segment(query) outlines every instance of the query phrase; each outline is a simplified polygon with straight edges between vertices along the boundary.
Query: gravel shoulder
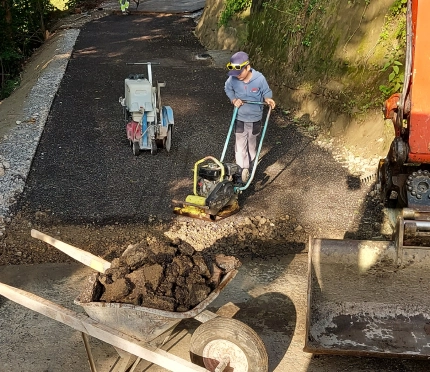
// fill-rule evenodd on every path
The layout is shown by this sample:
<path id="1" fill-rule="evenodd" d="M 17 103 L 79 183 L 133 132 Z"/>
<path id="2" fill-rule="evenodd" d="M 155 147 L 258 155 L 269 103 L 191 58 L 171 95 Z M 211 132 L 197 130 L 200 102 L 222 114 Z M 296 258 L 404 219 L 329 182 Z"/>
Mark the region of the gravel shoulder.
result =
<path id="1" fill-rule="evenodd" d="M 80 30 L 74 29 L 60 32 L 43 46 L 32 58 L 26 67 L 22 80 L 21 86 L 8 98 L 4 100 L 0 106 L 0 117 L 2 117 L 0 128 L 3 137 L 0 143 L 0 170 L 1 174 L 0 183 L 0 230 L 4 231 L 5 225 L 9 220 L 7 216 L 11 206 L 15 203 L 17 197 L 23 190 L 33 158 L 47 119 L 51 105 L 66 68 L 76 40 Z"/>

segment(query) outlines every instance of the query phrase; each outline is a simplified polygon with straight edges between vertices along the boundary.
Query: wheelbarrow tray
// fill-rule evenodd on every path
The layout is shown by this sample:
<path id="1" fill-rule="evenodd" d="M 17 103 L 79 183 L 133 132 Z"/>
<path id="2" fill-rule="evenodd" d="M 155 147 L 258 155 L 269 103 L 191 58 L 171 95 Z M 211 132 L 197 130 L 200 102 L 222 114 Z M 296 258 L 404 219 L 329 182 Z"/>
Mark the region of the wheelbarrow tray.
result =
<path id="1" fill-rule="evenodd" d="M 79 295 L 74 301 L 75 304 L 82 306 L 90 318 L 100 323 L 108 326 L 114 329 L 143 341 L 148 342 L 171 329 L 183 319 L 189 318 L 193 318 L 204 312 L 205 308 L 214 300 L 225 287 L 237 274 L 237 270 L 232 270 L 225 274 L 217 287 L 204 300 L 191 310 L 184 312 L 172 312 L 151 308 L 138 306 L 130 304 L 105 302 L 82 302 Z M 32 237 L 39 239 L 53 246 L 69 256 L 103 274 L 107 268 L 111 268 L 111 263 L 103 259 L 81 249 L 60 241 L 32 228 L 31 233 Z M 94 275 L 89 278 L 88 288 L 92 288 L 89 298 L 93 300 L 96 298 L 97 285 L 96 287 L 97 276 Z M 215 316 L 207 311 L 205 315 L 201 315 L 199 320 L 203 322 Z"/>
<path id="2" fill-rule="evenodd" d="M 201 302 L 191 310 L 184 312 L 172 312 L 151 308 L 122 303 L 102 302 L 81 302 L 79 296 L 74 301 L 75 304 L 82 306 L 89 317 L 101 323 L 126 334 L 147 342 L 152 340 L 172 329 L 182 320 L 195 317 L 204 311 L 209 304 L 217 298 L 219 294 L 225 287 L 237 274 L 237 270 L 232 270 L 225 275 L 216 289 L 211 292 L 206 299 Z M 98 279 L 95 275 L 94 281 Z"/>

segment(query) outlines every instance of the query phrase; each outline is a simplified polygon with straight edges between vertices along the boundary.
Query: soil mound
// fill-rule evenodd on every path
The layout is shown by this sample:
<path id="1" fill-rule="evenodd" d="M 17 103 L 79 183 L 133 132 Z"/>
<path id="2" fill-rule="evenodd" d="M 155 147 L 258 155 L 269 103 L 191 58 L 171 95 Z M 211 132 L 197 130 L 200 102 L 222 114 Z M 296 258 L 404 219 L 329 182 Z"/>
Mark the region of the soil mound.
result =
<path id="1" fill-rule="evenodd" d="M 225 274 L 241 266 L 240 262 L 237 258 L 220 254 L 211 256 L 196 251 L 190 244 L 179 239 L 172 241 L 161 241 L 155 238 L 150 238 L 145 241 L 129 246 L 120 257 L 113 260 L 109 269 L 102 274 L 98 274 L 88 281 L 88 286 L 83 291 L 80 297 L 81 302 L 91 302 L 124 303 L 174 312 L 184 312 L 190 310 L 204 300 L 219 284 Z"/>

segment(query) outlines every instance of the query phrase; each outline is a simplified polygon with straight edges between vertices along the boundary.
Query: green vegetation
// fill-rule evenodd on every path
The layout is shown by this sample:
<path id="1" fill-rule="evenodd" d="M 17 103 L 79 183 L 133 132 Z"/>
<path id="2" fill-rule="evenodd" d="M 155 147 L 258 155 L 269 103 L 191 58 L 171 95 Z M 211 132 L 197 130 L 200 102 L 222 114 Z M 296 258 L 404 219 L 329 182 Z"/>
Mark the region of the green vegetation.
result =
<path id="1" fill-rule="evenodd" d="M 68 1 L 66 0 L 51 0 L 51 2 L 52 6 L 62 11 L 68 9 Z"/>
<path id="2" fill-rule="evenodd" d="M 46 39 L 49 35 L 49 31 L 50 27 L 56 19 L 61 16 L 61 11 L 64 11 L 77 4 L 77 0 L 0 0 L 0 99 L 7 98 L 19 83 L 19 75 L 25 61 Z"/>
<path id="3" fill-rule="evenodd" d="M 391 61 L 387 62 L 381 70 L 381 72 L 390 71 L 388 79 L 388 85 L 383 84 L 379 86 L 379 90 L 383 93 L 384 99 L 388 98 L 392 94 L 400 91 L 404 80 L 404 72 L 400 72 L 400 67 L 404 65 L 400 62 L 396 60 L 391 62 Z"/>
<path id="4" fill-rule="evenodd" d="M 320 43 L 321 30 L 325 21 L 325 15 L 329 7 L 330 1 L 326 0 L 294 0 L 286 1 L 277 0 L 262 2 L 260 12 L 251 14 L 249 39 L 251 50 L 257 45 L 261 46 L 260 53 L 272 56 L 274 61 L 281 61 L 298 72 L 309 62 L 310 50 L 315 51 L 320 49 L 320 46 L 324 48 L 324 52 L 320 56 L 330 57 L 330 46 L 327 48 Z M 314 65 L 318 70 L 326 68 L 323 61 L 319 58 L 318 62 Z M 262 42 L 264 38 L 267 42 Z"/>
<path id="5" fill-rule="evenodd" d="M 1 0 L 0 15 L 0 61 L 1 83 L 1 98 L 7 96 L 16 84 L 18 76 L 25 58 L 31 55 L 34 49 L 38 47 L 45 40 L 46 28 L 49 12 L 54 9 L 48 0 Z"/>
<path id="6" fill-rule="evenodd" d="M 382 94 L 382 98 L 385 100 L 394 93 L 401 91 L 404 79 L 404 65 L 399 61 L 400 57 L 404 57 L 404 51 L 406 47 L 406 19 L 405 15 L 407 11 L 407 0 L 396 0 L 390 9 L 388 14 L 385 19 L 385 24 L 380 36 L 380 40 L 383 41 L 389 40 L 390 34 L 397 40 L 397 46 L 387 52 L 385 58 L 386 62 L 380 71 L 382 73 L 388 72 L 388 82 L 380 85 L 379 89 Z M 392 33 L 389 29 L 393 29 Z"/>
<path id="7" fill-rule="evenodd" d="M 296 99 L 291 97 L 293 91 L 281 88 L 286 85 L 296 90 L 300 90 L 301 97 L 312 95 L 338 111 L 358 118 L 365 115 L 370 109 L 379 109 L 387 95 L 400 89 L 403 81 L 404 67 L 400 61 L 404 60 L 405 39 L 406 35 L 405 18 L 407 0 L 394 0 L 391 6 L 381 4 L 374 0 L 254 0 L 248 22 L 248 33 L 247 42 L 243 47 L 249 51 L 254 65 L 276 86 L 285 106 L 290 108 Z M 373 27 L 371 33 L 369 28 L 371 23 Z M 379 23 L 374 23 L 376 18 Z"/>
<path id="8" fill-rule="evenodd" d="M 409 0 L 395 0 L 395 1 L 391 8 L 390 7 L 390 11 L 393 16 L 397 16 L 400 14 L 406 14 L 407 8 L 407 1 Z"/>
<path id="9" fill-rule="evenodd" d="M 250 7 L 252 3 L 252 0 L 225 0 L 225 5 L 223 10 L 219 17 L 218 26 L 220 27 L 227 24 L 233 17 L 235 15 L 240 13 L 244 11 Z"/>

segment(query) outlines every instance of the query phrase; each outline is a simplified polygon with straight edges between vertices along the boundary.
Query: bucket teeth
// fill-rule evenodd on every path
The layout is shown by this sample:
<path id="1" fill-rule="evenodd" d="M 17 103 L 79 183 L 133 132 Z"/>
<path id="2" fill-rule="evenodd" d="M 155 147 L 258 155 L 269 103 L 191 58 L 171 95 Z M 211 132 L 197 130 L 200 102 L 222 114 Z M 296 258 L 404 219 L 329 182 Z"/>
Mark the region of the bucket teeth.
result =
<path id="1" fill-rule="evenodd" d="M 366 184 L 373 182 L 377 179 L 377 173 L 370 173 L 362 176 L 360 176 L 360 182 Z"/>

